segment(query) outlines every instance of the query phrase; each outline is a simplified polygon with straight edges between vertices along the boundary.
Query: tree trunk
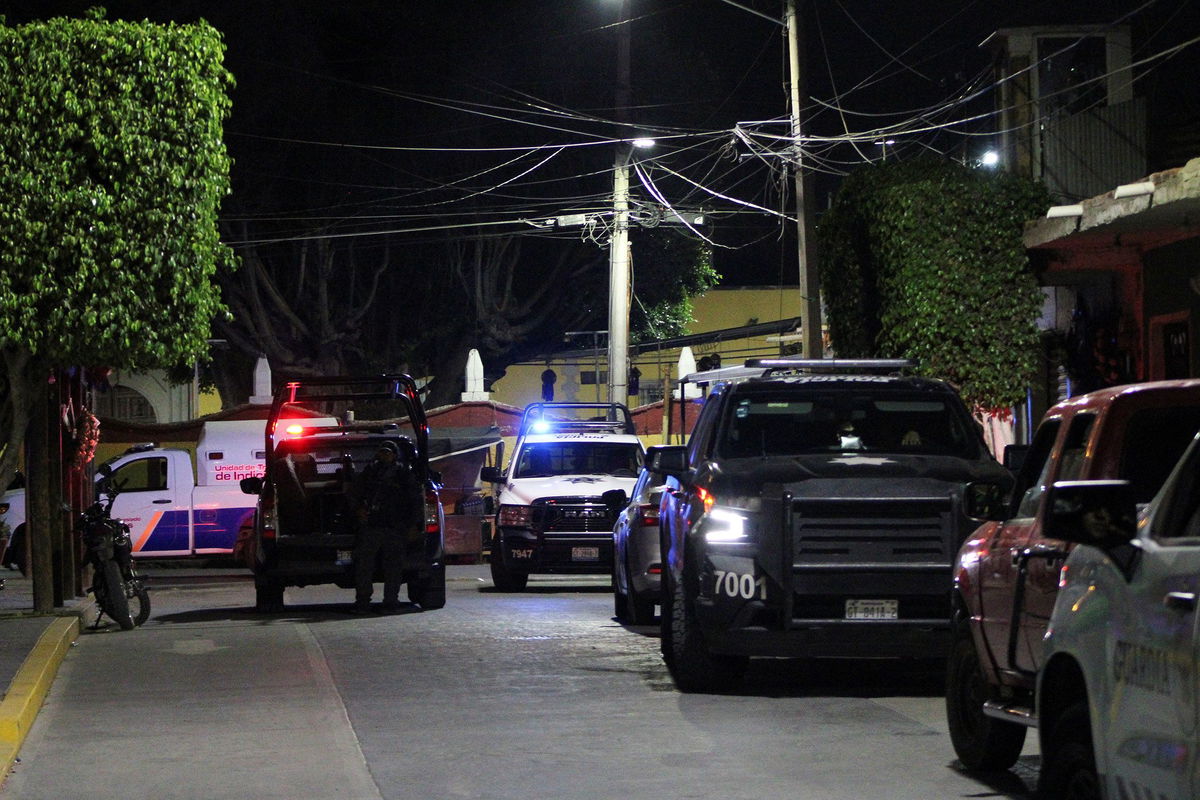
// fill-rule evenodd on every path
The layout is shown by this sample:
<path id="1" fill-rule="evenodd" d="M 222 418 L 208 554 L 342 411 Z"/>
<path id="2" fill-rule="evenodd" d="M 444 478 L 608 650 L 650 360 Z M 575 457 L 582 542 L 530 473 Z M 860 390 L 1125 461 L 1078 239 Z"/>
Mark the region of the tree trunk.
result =
<path id="1" fill-rule="evenodd" d="M 30 559 L 29 570 L 32 580 L 34 611 L 49 612 L 55 607 L 55 581 L 53 565 L 53 544 L 51 530 L 51 485 L 48 431 L 50 427 L 50 420 L 47 384 L 43 382 L 38 392 L 31 393 L 30 422 L 26 444 L 26 465 L 28 476 L 26 494 L 27 506 L 26 535 L 30 544 Z"/>
<path id="2" fill-rule="evenodd" d="M 441 351 L 442 355 L 438 362 L 432 365 L 431 373 L 436 377 L 424 402 L 426 408 L 431 409 L 460 402 L 463 386 L 461 379 L 465 376 L 465 369 L 471 345 L 465 337 L 457 343 Z"/>

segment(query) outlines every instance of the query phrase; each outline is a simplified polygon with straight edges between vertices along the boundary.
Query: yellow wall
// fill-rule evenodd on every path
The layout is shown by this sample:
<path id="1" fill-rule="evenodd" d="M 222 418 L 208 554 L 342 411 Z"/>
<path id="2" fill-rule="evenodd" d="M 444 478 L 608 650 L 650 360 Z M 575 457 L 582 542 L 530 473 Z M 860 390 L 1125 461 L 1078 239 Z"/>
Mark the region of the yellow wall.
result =
<path id="1" fill-rule="evenodd" d="M 800 316 L 800 291 L 794 287 L 735 287 L 726 289 L 718 288 L 694 299 L 693 321 L 688 327 L 688 334 L 704 333 Z M 596 358 L 592 350 L 579 350 L 552 358 L 549 364 L 557 376 L 554 399 L 558 401 L 608 402 L 606 386 L 582 382 L 583 374 L 596 371 Z M 525 362 L 508 366 L 505 376 L 491 386 L 491 400 L 519 407 L 541 400 L 541 373 L 547 367 L 545 362 Z M 696 360 L 710 353 L 720 353 L 723 367 L 739 364 L 747 358 L 779 355 L 780 345 L 760 336 L 752 339 L 739 339 L 692 347 Z M 641 386 L 675 381 L 680 349 L 673 348 L 660 351 L 647 351 L 631 357 L 631 364 L 639 368 Z M 625 403 L 634 408 L 662 395 L 649 397 L 644 392 L 637 397 L 630 397 Z M 605 379 L 607 370 L 607 354 L 602 350 L 599 354 L 599 369 Z"/>
<path id="2" fill-rule="evenodd" d="M 219 393 L 214 389 L 209 389 L 200 393 L 198 400 L 198 416 L 205 416 L 222 410 L 222 403 Z"/>
<path id="3" fill-rule="evenodd" d="M 693 300 L 693 311 L 694 321 L 688 328 L 688 333 L 701 333 L 796 317 L 801 315 L 801 302 L 798 287 L 732 287 L 728 288 L 717 288 Z"/>

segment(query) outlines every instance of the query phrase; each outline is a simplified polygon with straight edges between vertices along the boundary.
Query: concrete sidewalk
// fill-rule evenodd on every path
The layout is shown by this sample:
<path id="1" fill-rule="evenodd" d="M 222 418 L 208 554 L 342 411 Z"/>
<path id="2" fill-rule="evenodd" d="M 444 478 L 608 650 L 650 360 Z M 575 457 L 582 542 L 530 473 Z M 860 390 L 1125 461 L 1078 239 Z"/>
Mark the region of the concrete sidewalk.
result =
<path id="1" fill-rule="evenodd" d="M 5 580 L 5 588 L 0 591 L 0 687 L 5 688 L 0 700 L 0 780 L 7 775 L 55 677 L 60 663 L 81 629 L 82 617 L 93 607 L 90 598 L 73 598 L 53 613 L 41 615 L 33 613 L 32 582 L 15 571 L 0 568 L 0 579 Z"/>

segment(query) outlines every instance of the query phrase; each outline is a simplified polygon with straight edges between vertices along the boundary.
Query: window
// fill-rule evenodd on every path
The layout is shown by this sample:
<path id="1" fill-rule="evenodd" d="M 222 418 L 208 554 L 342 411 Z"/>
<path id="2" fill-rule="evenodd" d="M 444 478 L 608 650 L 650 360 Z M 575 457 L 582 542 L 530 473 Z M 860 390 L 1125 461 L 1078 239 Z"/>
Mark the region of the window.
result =
<path id="1" fill-rule="evenodd" d="M 1200 408 L 1184 406 L 1143 409 L 1131 416 L 1126 428 L 1118 477 L 1132 482 L 1136 502 L 1147 503 L 1158 491 L 1200 427 Z"/>
<path id="2" fill-rule="evenodd" d="M 867 394 L 860 390 L 802 391 L 782 389 L 766 389 L 744 392 L 734 399 L 721 436 L 720 453 L 731 458 L 829 452 L 899 453 L 909 455 L 947 455 L 970 459 L 978 456 L 978 443 L 965 415 L 952 405 L 953 399 L 906 391 L 889 391 Z"/>
<path id="3" fill-rule="evenodd" d="M 1025 518 L 1034 516 L 1045 490 L 1051 463 L 1050 456 L 1062 422 L 1056 419 L 1044 422 L 1038 429 L 1028 454 L 1017 478 L 1017 482 L 1014 488 L 1014 496 L 1021 498 L 1015 513 L 1017 517 Z"/>
<path id="4" fill-rule="evenodd" d="M 1068 430 L 1061 457 L 1059 471 L 1056 480 L 1077 480 L 1082 477 L 1081 473 L 1087 451 L 1087 446 L 1096 418 L 1095 414 L 1078 414 L 1072 421 Z"/>
<path id="5" fill-rule="evenodd" d="M 167 476 L 168 466 L 166 457 L 156 457 L 140 459 L 127 463 L 116 470 L 111 477 L 112 484 L 118 487 L 122 493 L 144 491 L 161 491 L 168 488 Z"/>
<path id="6" fill-rule="evenodd" d="M 153 423 L 158 422 L 152 405 L 140 392 L 127 386 L 117 385 L 108 392 L 97 397 L 97 411 L 100 415 L 135 423 Z"/>
<path id="7" fill-rule="evenodd" d="M 568 475 L 601 474 L 634 477 L 641 468 L 642 454 L 637 445 L 630 443 L 564 442 L 541 442 L 529 444 L 523 448 L 514 478 L 546 477 Z"/>

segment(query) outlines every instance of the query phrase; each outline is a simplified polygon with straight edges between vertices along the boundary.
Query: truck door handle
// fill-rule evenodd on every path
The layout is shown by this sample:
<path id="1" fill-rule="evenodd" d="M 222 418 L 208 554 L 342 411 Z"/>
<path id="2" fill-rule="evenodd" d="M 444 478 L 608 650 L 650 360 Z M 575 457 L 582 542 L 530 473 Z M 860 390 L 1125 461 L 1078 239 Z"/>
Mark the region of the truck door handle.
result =
<path id="1" fill-rule="evenodd" d="M 173 501 L 170 499 L 157 499 L 151 502 L 155 504 L 169 504 Z"/>
<path id="2" fill-rule="evenodd" d="M 1196 606 L 1196 594 L 1188 592 L 1177 592 L 1173 591 L 1166 594 L 1163 601 L 1165 607 L 1172 610 L 1187 612 L 1195 610 Z"/>

